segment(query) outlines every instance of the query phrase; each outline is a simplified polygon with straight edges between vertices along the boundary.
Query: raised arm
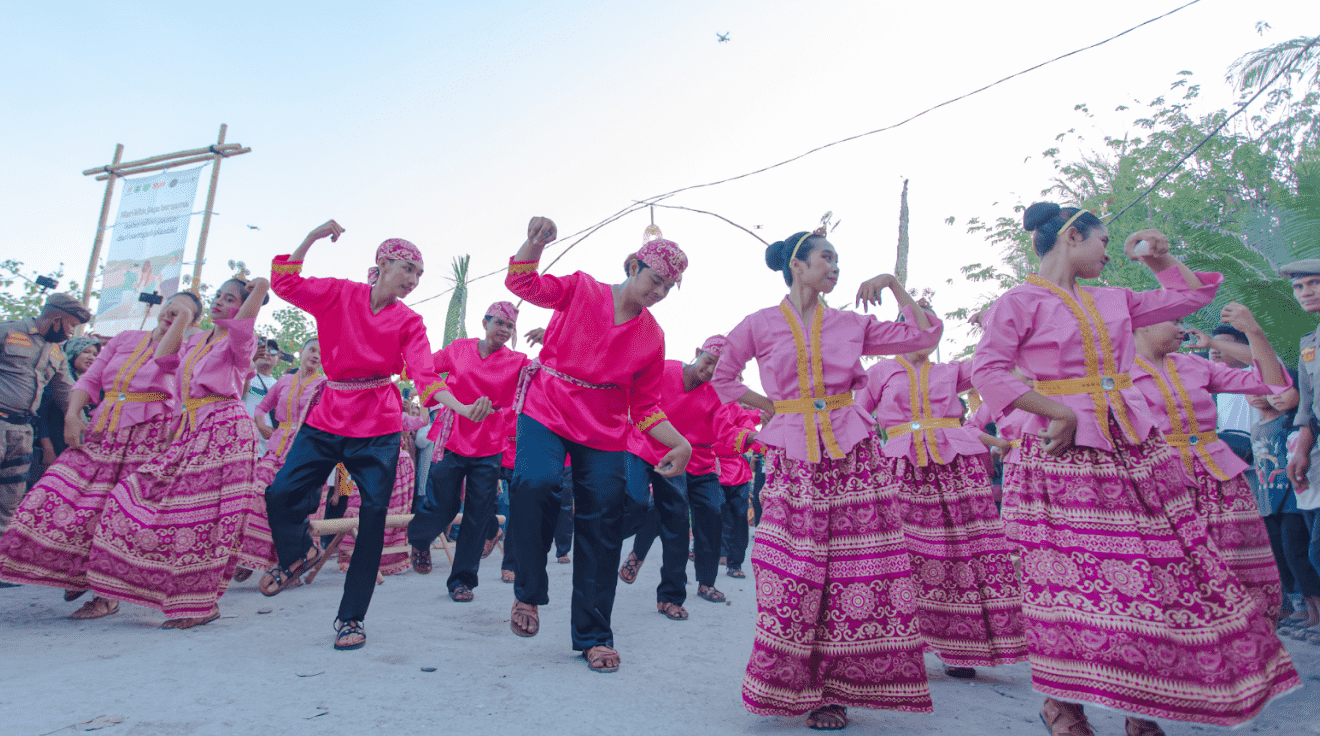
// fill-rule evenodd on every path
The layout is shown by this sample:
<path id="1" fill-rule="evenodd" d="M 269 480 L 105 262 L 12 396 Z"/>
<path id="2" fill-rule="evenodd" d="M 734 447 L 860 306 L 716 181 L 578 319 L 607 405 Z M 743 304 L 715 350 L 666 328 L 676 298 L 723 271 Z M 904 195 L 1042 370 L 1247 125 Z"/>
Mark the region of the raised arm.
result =
<path id="1" fill-rule="evenodd" d="M 1132 234 L 1125 242 L 1125 249 L 1130 258 L 1141 261 L 1150 268 L 1163 288 L 1149 291 L 1129 291 L 1129 310 L 1133 329 L 1187 316 L 1212 302 L 1223 277 L 1219 273 L 1195 272 L 1169 254 L 1169 240 L 1157 230 L 1149 229 Z M 1144 239 L 1150 252 L 1143 256 L 1134 255 L 1135 246 Z"/>
<path id="2" fill-rule="evenodd" d="M 1238 302 L 1231 302 L 1221 310 L 1221 320 L 1247 335 L 1250 356 L 1266 385 L 1277 389 L 1274 394 L 1291 386 L 1291 379 L 1283 368 L 1268 338 L 1248 308 Z"/>
<path id="3" fill-rule="evenodd" d="M 330 220 L 310 232 L 292 255 L 278 255 L 273 259 L 271 269 L 271 288 L 278 296 L 315 317 L 323 306 L 331 302 L 343 285 L 338 279 L 305 278 L 301 274 L 304 259 L 310 248 L 316 241 L 329 236 L 334 242 L 345 230 L 334 221 Z"/>
<path id="4" fill-rule="evenodd" d="M 188 329 L 193 322 L 195 308 L 191 299 L 176 299 L 167 303 L 166 310 L 177 310 L 170 325 L 156 346 L 154 358 L 164 369 L 172 372 L 177 361 L 177 355 L 184 340 Z"/>

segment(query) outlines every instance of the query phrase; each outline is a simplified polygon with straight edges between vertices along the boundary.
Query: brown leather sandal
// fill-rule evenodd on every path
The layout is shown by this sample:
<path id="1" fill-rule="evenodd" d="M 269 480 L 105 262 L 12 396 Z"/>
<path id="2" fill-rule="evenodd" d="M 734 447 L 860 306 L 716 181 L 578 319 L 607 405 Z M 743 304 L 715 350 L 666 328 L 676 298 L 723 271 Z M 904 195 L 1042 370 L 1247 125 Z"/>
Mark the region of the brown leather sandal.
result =
<path id="1" fill-rule="evenodd" d="M 76 611 L 67 617 L 76 620 L 86 620 L 99 618 L 111 615 L 119 611 L 119 602 L 107 599 L 96 595 L 92 600 L 86 602 Z"/>
<path id="2" fill-rule="evenodd" d="M 262 594 L 269 597 L 274 596 L 284 590 L 301 584 L 301 576 L 317 564 L 324 553 L 313 545 L 305 557 L 297 562 L 291 568 L 283 568 L 278 565 L 272 568 L 263 575 L 258 584 L 259 590 Z"/>
<path id="3" fill-rule="evenodd" d="M 846 708 L 838 705 L 827 705 L 810 711 L 807 718 L 807 726 L 814 730 L 841 730 L 847 727 L 849 723 L 846 713 Z"/>
<path id="4" fill-rule="evenodd" d="M 81 590 L 72 590 L 66 589 L 63 594 L 63 600 L 66 602 L 71 602 L 79 598 L 89 591 L 85 589 Z"/>
<path id="5" fill-rule="evenodd" d="M 1132 717 L 1126 717 L 1125 730 L 1126 736 L 1165 736 L 1165 732 L 1161 728 L 1158 723 L 1152 720 L 1141 719 Z"/>
<path id="6" fill-rule="evenodd" d="M 220 611 L 217 604 L 206 616 L 193 618 L 178 618 L 165 621 L 160 628 L 167 629 L 185 630 L 204 625 L 216 620 L 220 617 Z"/>
<path id="7" fill-rule="evenodd" d="M 582 652 L 582 656 L 586 660 L 591 671 L 602 673 L 612 673 L 618 671 L 621 660 L 619 653 L 612 647 L 601 645 L 588 648 Z M 612 660 L 613 664 L 608 663 Z"/>
<path id="8" fill-rule="evenodd" d="M 497 543 L 503 539 L 504 535 L 504 530 L 497 530 L 497 533 L 495 537 L 488 539 L 484 542 L 483 550 L 481 555 L 481 559 L 485 559 L 489 557 L 495 549 Z"/>
<path id="9" fill-rule="evenodd" d="M 689 616 L 688 613 L 684 607 L 676 603 L 664 601 L 657 601 L 657 611 L 672 620 L 681 621 L 688 620 Z"/>
<path id="10" fill-rule="evenodd" d="M 638 558 L 635 553 L 630 553 L 624 564 L 619 571 L 619 576 L 622 581 L 628 584 L 634 583 L 645 558 Z"/>
<path id="11" fill-rule="evenodd" d="M 456 602 L 470 602 L 474 600 L 474 593 L 471 587 L 462 584 L 449 591 L 449 597 Z"/>
<path id="12" fill-rule="evenodd" d="M 431 573 L 433 568 L 431 557 L 430 549 L 420 549 L 416 547 L 411 547 L 411 565 L 413 570 L 419 574 L 425 575 Z"/>
<path id="13" fill-rule="evenodd" d="M 1047 698 L 1040 713 L 1040 719 L 1052 736 L 1095 736 L 1094 730 L 1089 723 L 1085 715 L 1082 705 L 1060 701 L 1052 698 Z"/>
<path id="14" fill-rule="evenodd" d="M 239 583 L 245 582 L 253 574 L 253 570 L 242 567 L 237 567 L 233 576 L 233 581 Z"/>
<path id="15" fill-rule="evenodd" d="M 516 582 L 516 573 L 512 570 L 505 570 L 501 569 L 501 578 L 502 582 L 511 584 Z"/>
<path id="16" fill-rule="evenodd" d="M 510 618 L 510 628 L 515 634 L 521 637 L 534 637 L 539 631 L 539 616 L 537 606 L 523 603 L 515 599 Z"/>

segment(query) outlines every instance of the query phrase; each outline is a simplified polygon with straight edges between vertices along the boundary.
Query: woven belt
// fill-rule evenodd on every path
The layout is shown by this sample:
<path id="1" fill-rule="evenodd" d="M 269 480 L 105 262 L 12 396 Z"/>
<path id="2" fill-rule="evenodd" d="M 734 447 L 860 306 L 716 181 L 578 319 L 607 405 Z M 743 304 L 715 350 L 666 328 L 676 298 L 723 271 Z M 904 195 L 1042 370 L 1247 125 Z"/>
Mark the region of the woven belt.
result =
<path id="1" fill-rule="evenodd" d="M 1014 448 L 1021 448 L 1022 440 L 1018 439 L 1008 441 L 1010 446 Z"/>
<path id="2" fill-rule="evenodd" d="M 1111 376 L 1090 376 L 1081 378 L 1054 380 L 1036 380 L 1034 387 L 1038 393 L 1048 396 L 1060 395 L 1093 394 L 1116 390 L 1132 388 L 1134 384 L 1129 374 L 1119 374 Z"/>
<path id="3" fill-rule="evenodd" d="M 891 439 L 912 433 L 935 429 L 951 429 L 963 426 L 957 418 L 935 418 L 916 421 L 892 426 L 886 428 L 886 434 Z"/>
<path id="4" fill-rule="evenodd" d="M 122 408 L 128 403 L 143 403 L 161 401 L 166 401 L 170 398 L 169 394 L 161 392 L 120 392 L 114 395 L 106 397 L 108 404 L 101 409 L 102 413 L 97 423 L 99 429 L 105 429 L 112 434 L 117 431 Z"/>
<path id="5" fill-rule="evenodd" d="M 544 372 L 563 381 L 579 387 L 598 390 L 624 390 L 616 383 L 596 384 L 588 382 L 544 365 L 538 359 L 530 362 L 522 368 L 519 375 L 513 408 L 514 414 L 521 414 L 524 406 L 532 379 L 537 372 Z"/>
<path id="6" fill-rule="evenodd" d="M 219 395 L 210 395 L 199 398 L 188 398 L 183 401 L 184 409 L 184 413 L 182 419 L 181 428 L 186 425 L 191 429 L 196 430 L 197 410 L 206 405 L 224 401 L 240 401 L 232 397 Z"/>
<path id="7" fill-rule="evenodd" d="M 1201 445 L 1205 445 L 1219 440 L 1217 432 L 1213 431 L 1189 434 L 1169 434 L 1165 436 L 1167 443 L 1172 446 L 1182 448 L 1195 447 Z"/>
<path id="8" fill-rule="evenodd" d="M 825 412 L 854 405 L 854 395 L 849 393 L 819 398 L 803 398 L 783 400 L 773 402 L 776 414 L 809 414 L 821 412 Z"/>
<path id="9" fill-rule="evenodd" d="M 391 384 L 390 376 L 385 375 L 360 378 L 337 380 L 327 380 L 324 385 L 327 388 L 340 391 L 351 391 L 372 389 L 386 386 Z"/>

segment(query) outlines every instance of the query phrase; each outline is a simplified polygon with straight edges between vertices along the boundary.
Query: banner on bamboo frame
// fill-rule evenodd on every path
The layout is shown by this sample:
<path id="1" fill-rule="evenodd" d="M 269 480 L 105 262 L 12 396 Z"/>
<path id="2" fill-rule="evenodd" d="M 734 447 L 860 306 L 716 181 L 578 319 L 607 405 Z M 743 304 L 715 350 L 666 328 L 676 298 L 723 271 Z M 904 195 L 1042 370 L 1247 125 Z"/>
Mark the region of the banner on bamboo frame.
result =
<path id="1" fill-rule="evenodd" d="M 94 327 L 98 334 L 112 335 L 126 329 L 139 329 L 152 306 L 139 300 L 140 293 L 157 293 L 166 298 L 178 292 L 185 245 L 202 167 L 182 171 L 166 171 L 154 176 L 125 180 L 104 270 Z"/>

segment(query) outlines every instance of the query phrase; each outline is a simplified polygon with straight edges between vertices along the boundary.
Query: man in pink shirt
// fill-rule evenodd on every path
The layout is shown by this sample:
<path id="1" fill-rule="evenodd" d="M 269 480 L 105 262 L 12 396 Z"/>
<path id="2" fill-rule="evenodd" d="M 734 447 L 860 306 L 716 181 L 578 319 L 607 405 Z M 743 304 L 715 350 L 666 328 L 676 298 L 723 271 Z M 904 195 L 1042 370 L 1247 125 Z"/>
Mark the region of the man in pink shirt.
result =
<path id="1" fill-rule="evenodd" d="M 302 277 L 304 255 L 316 241 L 329 236 L 334 242 L 345 231 L 333 219 L 310 232 L 292 256 L 277 256 L 272 263 L 272 286 L 277 295 L 316 318 L 326 382 L 320 396 L 313 401 L 283 465 L 265 492 L 268 516 L 280 564 L 264 576 L 261 589 L 270 596 L 291 585 L 320 558 L 308 534 L 307 517 L 318 508 L 322 484 L 338 462 L 344 465 L 360 490 L 361 504 L 355 547 L 337 617 L 335 649 L 358 649 L 365 644 L 364 618 L 373 593 L 382 552 L 387 511 L 396 475 L 402 426 L 402 398 L 391 377 L 407 372 L 425 406 L 442 404 L 477 422 L 490 413 L 490 405 L 466 406 L 455 400 L 435 372 L 423 319 L 400 301 L 415 288 L 423 271 L 422 255 L 414 244 L 397 238 L 384 241 L 376 251 L 375 266 L 368 270 L 368 284 L 339 279 Z"/>
<path id="2" fill-rule="evenodd" d="M 511 302 L 501 301 L 490 306 L 483 320 L 485 339 L 469 338 L 454 341 L 433 355 L 436 372 L 447 373 L 446 384 L 458 400 L 487 408 L 497 415 L 476 423 L 446 408 L 428 435 L 437 442 L 437 457 L 429 471 L 425 500 L 407 528 L 414 569 L 423 575 L 431 571 L 430 548 L 435 539 L 455 517 L 462 503 L 463 520 L 447 585 L 451 599 L 457 602 L 472 602 L 487 531 L 494 522 L 502 456 L 508 443 L 509 421 L 520 373 L 529 360 L 525 354 L 505 347 L 516 328 L 518 311 Z"/>

